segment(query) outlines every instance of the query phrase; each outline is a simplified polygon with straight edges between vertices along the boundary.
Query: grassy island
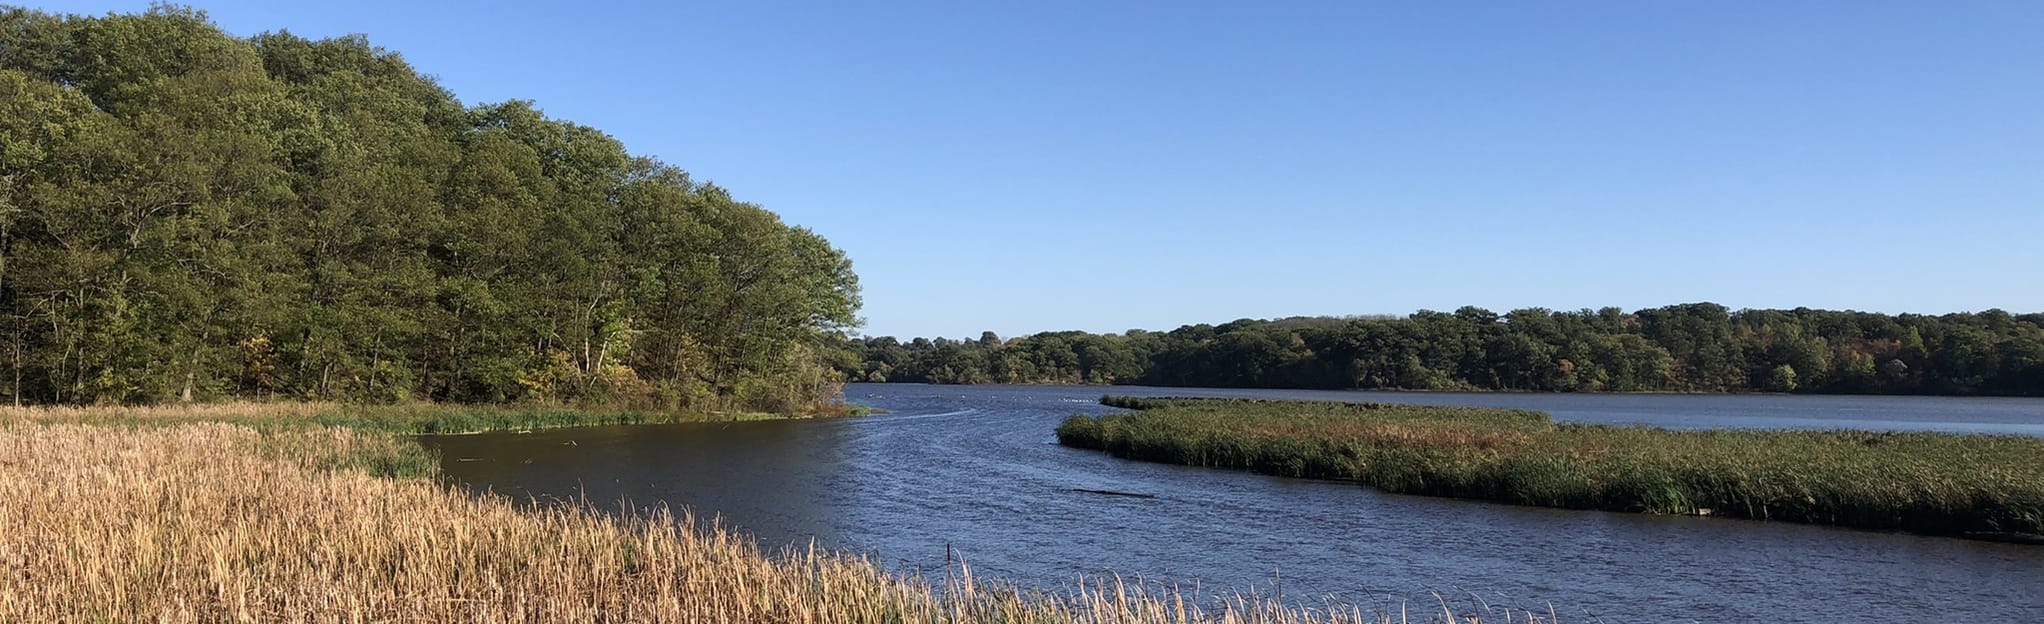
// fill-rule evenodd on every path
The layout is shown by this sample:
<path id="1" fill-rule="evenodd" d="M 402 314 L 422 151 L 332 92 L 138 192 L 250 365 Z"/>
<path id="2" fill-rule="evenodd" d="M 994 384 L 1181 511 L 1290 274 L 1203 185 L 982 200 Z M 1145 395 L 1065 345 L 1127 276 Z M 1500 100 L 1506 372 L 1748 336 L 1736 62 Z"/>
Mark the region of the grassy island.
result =
<path id="1" fill-rule="evenodd" d="M 1355 481 L 1391 492 L 1479 499 L 1547 507 L 1752 518 L 1993 539 L 2035 540 L 2044 535 L 2044 440 L 2032 437 L 1848 431 L 1677 430 L 1554 422 L 1543 413 L 1515 410 L 1350 403 L 1221 399 L 1145 399 L 1106 397 L 1104 404 L 1136 410 L 1097 417 L 1073 416 L 1056 431 L 1062 445 L 1106 451 L 1118 457 L 1200 466 L 1234 468 L 1285 476 Z"/>

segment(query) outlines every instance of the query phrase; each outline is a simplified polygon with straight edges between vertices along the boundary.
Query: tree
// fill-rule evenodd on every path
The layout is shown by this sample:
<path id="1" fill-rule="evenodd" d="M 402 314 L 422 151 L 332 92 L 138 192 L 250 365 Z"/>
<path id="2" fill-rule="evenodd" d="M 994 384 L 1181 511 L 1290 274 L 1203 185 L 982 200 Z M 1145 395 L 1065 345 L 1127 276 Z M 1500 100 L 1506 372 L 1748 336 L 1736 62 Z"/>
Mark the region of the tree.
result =
<path id="1" fill-rule="evenodd" d="M 857 322 L 858 286 L 848 258 L 821 237 L 659 162 L 630 156 L 618 141 L 592 128 L 550 118 L 524 100 L 468 107 L 396 56 L 357 37 L 313 41 L 279 32 L 244 40 L 224 35 L 198 11 L 162 6 L 140 14 L 79 18 L 0 8 L 0 318 L 11 399 L 21 403 L 147 402 L 269 395 L 358 400 L 601 402 L 689 408 L 808 409 L 836 394 L 838 345 Z"/>
<path id="2" fill-rule="evenodd" d="M 968 374 L 961 360 L 948 361 L 944 374 L 909 377 L 948 380 L 973 379 L 1028 383 L 1140 383 L 1157 385 L 1334 388 L 1508 389 L 1556 391 L 1737 390 L 2044 395 L 2044 316 L 2000 313 L 1892 316 L 1849 311 L 1795 310 L 1731 310 L 1705 302 L 1628 312 L 1615 308 L 1558 312 L 1538 308 L 1515 310 L 1501 317 L 1480 308 L 1465 307 L 1452 314 L 1422 310 L 1406 317 L 1241 319 L 1220 325 L 1187 325 L 1168 332 L 1131 331 L 1122 336 L 1050 331 L 990 346 L 984 337 L 969 348 L 1001 355 L 984 360 L 991 374 Z M 863 365 L 847 366 L 849 373 L 896 365 L 869 346 Z M 904 349 L 913 355 L 932 352 L 919 338 Z"/>
<path id="3" fill-rule="evenodd" d="M 1773 368 L 1767 380 L 1766 389 L 1775 392 L 1791 392 L 1797 389 L 1797 373 L 1794 367 L 1788 364 L 1781 364 Z"/>

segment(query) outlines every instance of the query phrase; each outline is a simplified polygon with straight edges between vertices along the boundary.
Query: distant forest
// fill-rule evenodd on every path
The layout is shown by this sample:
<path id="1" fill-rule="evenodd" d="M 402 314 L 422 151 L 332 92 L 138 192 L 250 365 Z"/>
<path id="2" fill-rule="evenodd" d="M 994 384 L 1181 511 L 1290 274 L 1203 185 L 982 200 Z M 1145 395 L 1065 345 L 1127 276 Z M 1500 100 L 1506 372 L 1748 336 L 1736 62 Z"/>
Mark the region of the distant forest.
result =
<path id="1" fill-rule="evenodd" d="M 853 340 L 843 368 L 853 380 L 877 382 L 1127 384 L 1193 387 L 1555 391 L 1777 392 L 2044 396 L 2044 314 L 2015 315 L 1998 310 L 1935 316 L 1815 310 L 1732 310 L 1710 302 L 1628 311 L 1615 308 L 1574 311 L 1523 309 L 1500 315 L 1474 306 L 1448 312 L 1422 311 L 1405 317 L 1246 319 L 1218 325 L 1189 325 L 1167 332 L 1134 331 L 1102 335 L 1067 330 L 1004 340 L 989 332 L 975 340 L 875 337 Z"/>
<path id="2" fill-rule="evenodd" d="M 80 18 L 0 6 L 0 394 L 15 404 L 143 403 L 236 398 L 595 403 L 667 408 L 801 411 L 835 399 L 841 378 L 827 361 L 859 306 L 857 281 L 845 256 L 822 238 L 660 161 L 629 155 L 618 141 L 593 128 L 545 117 L 527 101 L 468 106 L 399 57 L 356 36 L 313 41 L 282 32 L 235 39 L 196 11 L 161 5 L 145 13 Z"/>

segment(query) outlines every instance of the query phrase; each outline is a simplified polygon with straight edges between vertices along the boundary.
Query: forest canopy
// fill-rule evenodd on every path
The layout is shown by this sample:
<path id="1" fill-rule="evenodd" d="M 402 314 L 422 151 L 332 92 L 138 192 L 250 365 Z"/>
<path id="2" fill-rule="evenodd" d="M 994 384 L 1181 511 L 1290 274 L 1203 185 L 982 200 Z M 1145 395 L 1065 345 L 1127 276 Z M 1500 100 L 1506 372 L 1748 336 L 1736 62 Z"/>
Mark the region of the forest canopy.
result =
<path id="1" fill-rule="evenodd" d="M 856 321 L 859 287 L 846 256 L 818 235 L 660 161 L 628 154 L 618 140 L 590 127 L 547 117 L 526 100 L 467 106 L 401 58 L 356 36 L 312 41 L 283 31 L 236 39 L 194 10 L 161 5 L 143 14 L 79 17 L 0 7 L 0 364 L 0 391 L 27 404 L 137 403 L 246 397 L 356 400 L 601 402 L 663 408 L 801 411 L 833 399 L 841 379 L 824 358 Z"/>
<path id="2" fill-rule="evenodd" d="M 2044 396 L 2044 314 L 2014 315 L 2000 310 L 1939 316 L 1815 310 L 1733 310 L 1709 302 L 1627 311 L 1616 308 L 1570 311 L 1530 308 L 1500 314 L 1472 306 L 1448 312 L 1422 311 L 1404 317 L 1245 319 L 1218 325 L 1189 325 L 1167 332 L 1132 330 L 1123 334 L 1048 332 L 1004 341 L 990 331 L 975 340 L 867 337 L 847 345 L 856 355 L 844 368 L 855 381 L 905 381 L 939 383 L 1080 383 L 1207 387 L 1433 390 L 1771 392 Z"/>

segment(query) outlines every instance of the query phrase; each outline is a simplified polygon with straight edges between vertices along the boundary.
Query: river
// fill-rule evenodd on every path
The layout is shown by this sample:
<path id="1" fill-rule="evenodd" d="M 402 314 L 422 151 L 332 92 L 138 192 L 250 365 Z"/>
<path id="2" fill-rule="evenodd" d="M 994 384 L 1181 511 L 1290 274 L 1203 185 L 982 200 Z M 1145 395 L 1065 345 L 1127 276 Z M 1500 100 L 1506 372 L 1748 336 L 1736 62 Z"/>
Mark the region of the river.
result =
<path id="1" fill-rule="evenodd" d="M 1565 621 L 1692 622 L 2030 621 L 2044 613 L 2044 547 L 1758 521 L 1540 509 L 1461 500 L 1385 494 L 1362 486 L 1121 460 L 1055 444 L 1054 427 L 1069 414 L 1112 412 L 1095 401 L 1104 392 L 1144 396 L 1240 396 L 1512 407 L 1543 410 L 1563 420 L 1677 427 L 1841 428 L 2044 434 L 2044 399 L 1734 395 L 1487 394 L 884 384 L 852 384 L 846 400 L 888 410 L 885 414 L 849 419 L 592 428 L 426 438 L 441 451 L 447 478 L 470 487 L 525 498 L 580 498 L 609 508 L 665 504 L 714 516 L 771 547 L 807 543 L 870 554 L 893 568 L 942 574 L 948 550 L 981 575 L 1054 590 L 1114 574 L 1207 595 L 1254 592 L 1312 605 L 1329 599 L 1389 609 L 1438 610 L 1436 593 L 1459 605 L 1489 604 L 1557 611 Z M 1156 498 L 1106 496 L 1077 489 L 1135 492 Z"/>

